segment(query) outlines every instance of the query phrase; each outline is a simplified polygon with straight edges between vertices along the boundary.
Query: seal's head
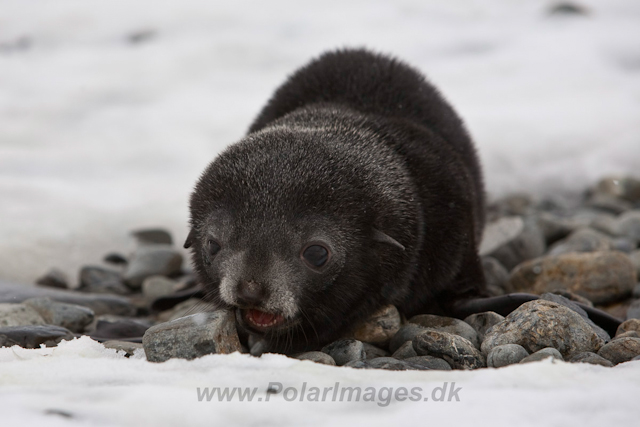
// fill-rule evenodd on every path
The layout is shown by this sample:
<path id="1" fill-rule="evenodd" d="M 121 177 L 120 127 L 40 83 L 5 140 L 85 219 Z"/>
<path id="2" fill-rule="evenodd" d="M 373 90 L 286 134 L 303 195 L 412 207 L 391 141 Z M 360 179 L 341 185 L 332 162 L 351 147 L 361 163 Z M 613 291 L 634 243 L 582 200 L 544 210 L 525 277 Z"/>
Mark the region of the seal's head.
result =
<path id="1" fill-rule="evenodd" d="M 349 161 L 363 156 L 363 152 L 353 147 L 353 142 L 342 145 L 338 136 L 321 129 L 302 131 L 285 127 L 275 127 L 250 135 L 224 152 L 210 164 L 201 177 L 191 197 L 191 231 L 184 247 L 192 247 L 193 264 L 210 300 L 220 307 L 235 310 L 239 327 L 250 334 L 262 337 L 270 351 L 286 352 L 299 351 L 333 340 L 357 318 L 369 314 L 393 294 L 393 281 L 406 279 L 406 272 L 392 266 L 406 263 L 406 252 L 400 243 L 414 245 L 410 236 L 399 234 L 396 241 L 380 230 L 384 224 L 400 233 L 407 228 L 405 222 L 415 220 L 406 215 L 398 222 L 380 215 L 380 195 L 376 196 L 376 162 Z M 396 193 L 386 184 L 389 210 L 397 206 Z M 345 149 L 359 151 L 351 156 Z M 390 248 L 387 253 L 380 246 Z"/>

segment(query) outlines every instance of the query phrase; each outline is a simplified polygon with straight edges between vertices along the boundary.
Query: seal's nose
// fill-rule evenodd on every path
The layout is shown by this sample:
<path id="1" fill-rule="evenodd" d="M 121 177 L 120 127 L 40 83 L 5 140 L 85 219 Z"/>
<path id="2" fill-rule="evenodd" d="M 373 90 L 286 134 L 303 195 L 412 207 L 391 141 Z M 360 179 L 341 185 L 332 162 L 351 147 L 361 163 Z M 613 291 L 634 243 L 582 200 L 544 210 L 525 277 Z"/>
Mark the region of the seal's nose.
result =
<path id="1" fill-rule="evenodd" d="M 257 306 L 265 299 L 266 295 L 266 291 L 263 285 L 257 282 L 253 281 L 247 281 L 241 280 L 238 285 L 237 292 L 237 301 L 240 306 Z"/>

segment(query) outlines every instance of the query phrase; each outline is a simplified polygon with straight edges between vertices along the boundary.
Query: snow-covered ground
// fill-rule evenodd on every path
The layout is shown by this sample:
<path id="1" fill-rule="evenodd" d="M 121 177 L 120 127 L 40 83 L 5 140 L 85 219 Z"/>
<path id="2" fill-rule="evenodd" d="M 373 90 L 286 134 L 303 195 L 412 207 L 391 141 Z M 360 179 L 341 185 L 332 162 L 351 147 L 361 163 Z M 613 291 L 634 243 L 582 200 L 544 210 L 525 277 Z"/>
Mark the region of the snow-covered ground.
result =
<path id="1" fill-rule="evenodd" d="M 581 189 L 606 173 L 640 173 L 640 3 L 636 0 L 578 1 L 589 11 L 586 16 L 548 16 L 549 0 L 487 0 L 465 1 L 408 0 L 238 1 L 186 0 L 175 2 L 117 0 L 1 0 L 0 5 L 0 278 L 28 283 L 54 265 L 72 273 L 82 264 L 98 262 L 106 250 L 127 250 L 129 229 L 156 225 L 172 230 L 177 240 L 185 238 L 188 194 L 201 171 L 222 148 L 240 138 L 271 92 L 293 70 L 326 49 L 344 46 L 365 46 L 396 55 L 424 71 L 463 116 L 479 148 L 492 196 L 514 191 L 541 193 Z M 169 425 L 280 424 L 392 425 L 396 419 L 412 424 L 549 425 L 630 425 L 638 422 L 636 403 L 640 384 L 640 363 L 607 370 L 589 366 L 537 364 L 493 371 L 442 373 L 372 373 L 310 365 L 276 357 L 260 359 L 212 356 L 195 362 L 172 362 L 160 365 L 112 357 L 88 345 L 73 344 L 42 358 L 45 351 L 0 350 L 0 415 L 2 419 L 78 425 L 87 424 Z M 449 380 L 464 385 L 463 401 L 441 405 L 403 402 L 386 406 L 339 403 L 196 403 L 195 386 L 264 384 L 271 381 L 373 384 L 431 384 Z M 59 408 L 78 414 L 78 420 L 43 414 L 42 410 Z"/>

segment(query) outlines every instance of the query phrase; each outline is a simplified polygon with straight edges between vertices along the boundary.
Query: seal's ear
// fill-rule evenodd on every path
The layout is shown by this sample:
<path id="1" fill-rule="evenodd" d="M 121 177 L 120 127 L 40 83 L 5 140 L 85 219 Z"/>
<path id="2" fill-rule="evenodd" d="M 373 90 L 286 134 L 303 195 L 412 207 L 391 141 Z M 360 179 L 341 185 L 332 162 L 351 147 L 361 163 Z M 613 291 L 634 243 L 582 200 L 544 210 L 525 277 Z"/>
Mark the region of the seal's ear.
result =
<path id="1" fill-rule="evenodd" d="M 405 247 L 400 243 L 399 242 L 388 235 L 379 230 L 374 228 L 373 231 L 373 240 L 379 242 L 389 244 L 398 248 L 403 251 L 405 250 Z"/>
<path id="2" fill-rule="evenodd" d="M 186 249 L 190 248 L 192 245 L 195 239 L 195 230 L 192 228 L 189 233 L 183 246 Z"/>

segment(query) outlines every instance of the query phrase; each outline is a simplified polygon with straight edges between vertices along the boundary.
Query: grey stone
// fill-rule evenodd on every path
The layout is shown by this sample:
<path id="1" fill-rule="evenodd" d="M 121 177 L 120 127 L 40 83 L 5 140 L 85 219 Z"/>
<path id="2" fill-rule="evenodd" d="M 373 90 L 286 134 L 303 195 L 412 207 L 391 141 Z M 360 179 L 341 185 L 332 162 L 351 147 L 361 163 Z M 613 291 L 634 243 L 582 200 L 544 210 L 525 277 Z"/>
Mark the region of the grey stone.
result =
<path id="1" fill-rule="evenodd" d="M 487 366 L 490 367 L 497 368 L 518 363 L 530 354 L 521 346 L 517 344 L 505 344 L 494 347 L 489 353 L 487 357 Z"/>
<path id="2" fill-rule="evenodd" d="M 138 350 L 144 351 L 142 343 L 129 342 L 127 341 L 110 340 L 103 343 L 104 348 L 114 349 L 118 351 L 122 351 L 125 353 L 125 357 L 129 357 L 134 355 L 137 349 Z"/>
<path id="3" fill-rule="evenodd" d="M 545 347 L 554 347 L 563 355 L 586 351 L 597 352 L 604 343 L 603 339 L 596 334 L 589 323 L 576 312 L 564 306 L 554 302 L 543 300 L 535 300 L 523 304 L 507 316 L 504 321 L 492 327 L 487 333 L 481 347 L 483 352 L 487 354 L 495 347 L 505 344 L 518 344 L 522 346 L 530 353 L 534 353 Z"/>
<path id="4" fill-rule="evenodd" d="M 46 324 L 46 322 L 38 312 L 32 307 L 22 304 L 14 304 L 0 303 L 0 327 L 15 326 L 38 325 Z"/>
<path id="5" fill-rule="evenodd" d="M 429 370 L 431 369 L 421 364 L 413 363 L 407 360 L 400 360 L 390 357 L 380 357 L 374 359 L 368 360 L 366 363 L 369 368 L 373 369 L 396 370 L 394 371 L 409 370 Z"/>
<path id="6" fill-rule="evenodd" d="M 566 253 L 577 252 L 590 252 L 611 250 L 613 246 L 612 238 L 598 231 L 588 228 L 580 228 L 571 233 L 568 237 L 557 242 L 548 249 L 547 256 L 554 256 Z"/>
<path id="7" fill-rule="evenodd" d="M 634 331 L 640 333 L 640 319 L 628 319 L 619 325 L 616 332 L 616 336 L 618 336 L 623 333 L 631 331 Z"/>
<path id="8" fill-rule="evenodd" d="M 503 321 L 505 318 L 501 315 L 492 311 L 473 314 L 464 319 L 464 322 L 470 325 L 476 332 L 480 343 L 484 340 L 484 336 L 489 329 L 495 325 Z"/>
<path id="9" fill-rule="evenodd" d="M 171 245 L 173 244 L 173 240 L 170 233 L 163 229 L 157 228 L 152 228 L 148 229 L 144 229 L 136 230 L 131 233 L 138 243 L 143 245 L 148 244 L 162 244 Z"/>
<path id="10" fill-rule="evenodd" d="M 122 295 L 126 295 L 131 293 L 130 289 L 124 285 L 121 274 L 117 271 L 93 266 L 87 266 L 82 268 L 79 275 L 80 287 L 77 289 L 85 292 L 113 294 Z"/>
<path id="11" fill-rule="evenodd" d="M 640 180 L 631 177 L 615 176 L 610 176 L 602 179 L 596 184 L 592 191 L 593 193 L 597 193 L 609 195 L 613 197 L 618 198 L 632 202 L 640 202 Z"/>
<path id="12" fill-rule="evenodd" d="M 617 218 L 615 229 L 616 235 L 626 237 L 631 239 L 635 242 L 640 241 L 640 210 L 633 210 L 624 213 Z"/>
<path id="13" fill-rule="evenodd" d="M 398 359 L 405 359 L 417 356 L 417 354 L 414 350 L 412 341 L 407 341 L 399 347 L 391 356 Z"/>
<path id="14" fill-rule="evenodd" d="M 640 338 L 625 337 L 611 341 L 605 345 L 598 351 L 598 355 L 610 361 L 614 364 L 617 364 L 631 360 L 640 355 Z"/>
<path id="15" fill-rule="evenodd" d="M 91 309 L 79 305 L 63 303 L 54 301 L 47 297 L 39 297 L 30 299 L 24 301 L 24 304 L 29 306 L 37 311 L 47 324 L 57 325 L 78 333 L 83 332 L 86 326 L 92 322 L 94 318 L 94 313 Z"/>
<path id="16" fill-rule="evenodd" d="M 632 302 L 629 306 L 627 310 L 626 319 L 640 319 L 640 299 L 637 299 Z"/>
<path id="17" fill-rule="evenodd" d="M 640 338 L 640 334 L 636 331 L 629 331 L 625 332 L 615 336 L 613 339 L 617 339 L 629 337 L 636 338 Z"/>
<path id="18" fill-rule="evenodd" d="M 193 314 L 215 311 L 216 307 L 214 305 L 197 298 L 191 298 L 189 299 L 177 304 L 171 309 L 161 312 L 158 316 L 158 320 L 162 322 L 170 321 Z"/>
<path id="19" fill-rule="evenodd" d="M 130 338 L 138 338 L 143 336 L 150 327 L 150 323 L 141 319 L 131 318 L 117 318 L 113 319 L 107 318 L 101 316 L 96 322 L 95 328 L 90 334 L 92 338 L 103 340 L 118 340 Z"/>
<path id="20" fill-rule="evenodd" d="M 426 355 L 421 356 L 417 356 L 411 357 L 404 359 L 408 362 L 422 366 L 431 370 L 452 370 L 451 365 L 443 359 Z"/>
<path id="21" fill-rule="evenodd" d="M 487 289 L 489 289 L 492 295 L 490 296 L 496 296 L 504 294 L 505 292 L 509 292 L 508 287 L 509 273 L 502 264 L 494 258 L 490 257 L 482 257 L 482 263 Z"/>
<path id="22" fill-rule="evenodd" d="M 606 359 L 592 352 L 582 352 L 573 355 L 568 361 L 572 363 L 586 363 L 608 367 L 612 367 L 613 363 Z"/>
<path id="23" fill-rule="evenodd" d="M 129 263 L 124 273 L 124 278 L 126 282 L 131 288 L 136 289 L 140 288 L 144 279 L 155 275 L 170 276 L 180 272 L 183 258 L 180 252 L 169 245 L 159 244 L 149 244 L 140 247 L 133 253 Z"/>
<path id="24" fill-rule="evenodd" d="M 156 275 L 145 278 L 142 284 L 142 292 L 146 300 L 150 302 L 160 297 L 172 294 L 177 289 L 177 282 L 163 276 Z"/>
<path id="25" fill-rule="evenodd" d="M 566 237 L 575 230 L 588 224 L 588 221 L 579 220 L 574 218 L 566 217 L 546 212 L 542 212 L 537 217 L 537 223 L 542 233 L 547 244 L 551 244 Z"/>
<path id="26" fill-rule="evenodd" d="M 627 201 L 617 198 L 606 195 L 600 194 L 594 194 L 586 201 L 585 206 L 592 207 L 603 211 L 610 212 L 616 214 L 620 214 L 631 209 L 632 209 L 633 205 Z"/>
<path id="27" fill-rule="evenodd" d="M 43 276 L 36 280 L 36 284 L 42 286 L 63 289 L 69 288 L 69 280 L 66 274 L 62 271 L 54 268 L 49 271 Z"/>
<path id="28" fill-rule="evenodd" d="M 555 348 L 551 347 L 547 347 L 537 351 L 534 353 L 522 359 L 519 363 L 523 364 L 526 363 L 536 362 L 550 358 L 557 360 L 564 361 L 562 354 Z"/>
<path id="29" fill-rule="evenodd" d="M 413 341 L 413 338 L 426 330 L 427 329 L 423 327 L 415 324 L 408 323 L 401 327 L 391 340 L 389 344 L 389 348 L 390 352 L 395 353 L 402 345 L 408 341 Z"/>
<path id="30" fill-rule="evenodd" d="M 232 311 L 219 310 L 214 312 L 196 314 L 169 322 L 153 326 L 146 331 L 142 340 L 147 359 L 153 362 L 161 362 L 173 358 L 193 359 L 208 354 L 215 353 L 226 354 L 242 350 L 235 327 L 235 315 Z"/>
<path id="31" fill-rule="evenodd" d="M 635 268 L 626 254 L 615 251 L 603 251 L 586 253 L 568 253 L 556 256 L 541 257 L 524 263 L 520 265 L 512 271 L 510 282 L 513 289 L 518 292 L 530 292 L 540 294 L 561 289 L 568 290 L 589 299 L 595 304 L 604 304 L 616 301 L 629 296 L 637 280 Z"/>
<path id="32" fill-rule="evenodd" d="M 421 356 L 424 355 L 432 356 L 444 359 L 450 365 L 455 369 L 473 369 L 480 368 L 485 366 L 485 358 L 470 341 L 460 336 L 445 332 L 429 329 L 414 338 L 413 343 L 416 353 Z"/>
<path id="33" fill-rule="evenodd" d="M 492 223 L 489 223 L 485 228 L 479 251 L 480 256 L 490 256 L 496 259 L 508 270 L 512 269 L 523 261 L 541 256 L 544 252 L 545 248 L 545 244 L 544 237 L 535 220 L 531 219 L 525 219 L 517 217 L 504 217 Z"/>
<path id="34" fill-rule="evenodd" d="M 552 292 L 554 294 L 559 295 L 573 302 L 580 303 L 593 308 L 593 303 L 588 299 L 580 295 L 578 295 L 570 291 L 562 289 L 559 289 Z"/>
<path id="35" fill-rule="evenodd" d="M 636 274 L 639 279 L 640 279 L 640 250 L 635 250 L 628 255 L 634 266 L 636 270 Z M 638 287 L 637 294 L 636 298 L 640 298 L 640 284 L 639 282 L 636 286 Z M 634 295 L 636 292 L 634 287 L 634 289 Z"/>
<path id="36" fill-rule="evenodd" d="M 381 308 L 358 326 L 353 332 L 352 337 L 360 341 L 384 347 L 388 344 L 391 338 L 396 334 L 400 327 L 401 321 L 400 315 L 395 306 L 390 305 Z"/>
<path id="37" fill-rule="evenodd" d="M 428 314 L 413 316 L 408 323 L 416 324 L 426 328 L 458 335 L 464 338 L 473 344 L 476 348 L 480 348 L 480 341 L 477 333 L 473 327 L 461 320 L 453 318 Z"/>
<path id="38" fill-rule="evenodd" d="M 629 254 L 635 250 L 636 246 L 636 242 L 628 238 L 624 237 L 618 237 L 612 239 L 612 245 L 611 250 L 615 250 L 623 252 Z"/>
<path id="39" fill-rule="evenodd" d="M 5 302 L 11 302 L 18 303 L 30 298 L 39 297 L 48 297 L 52 300 L 72 304 L 80 305 L 92 309 L 96 315 L 107 314 L 111 314 L 127 316 L 133 316 L 136 312 L 136 307 L 131 303 L 130 299 L 123 296 L 110 295 L 106 294 L 93 294 L 24 285 L 10 283 L 0 280 L 0 303 Z"/>
<path id="40" fill-rule="evenodd" d="M 366 355 L 365 359 L 367 360 L 382 357 L 387 357 L 390 355 L 387 351 L 383 349 L 368 343 L 365 342 L 363 343 Z"/>
<path id="41" fill-rule="evenodd" d="M 302 360 L 308 360 L 317 363 L 328 365 L 335 366 L 336 364 L 332 357 L 325 353 L 318 351 L 311 351 L 300 354 L 293 356 L 297 359 Z"/>
<path id="42" fill-rule="evenodd" d="M 587 312 L 575 302 L 570 300 L 564 296 L 553 293 L 545 293 L 541 295 L 540 299 L 554 302 L 564 306 L 572 310 L 580 315 L 592 328 L 595 333 L 605 342 L 609 341 L 611 337 L 605 330 L 593 322 L 588 316 Z"/>
<path id="43" fill-rule="evenodd" d="M 51 325 L 28 325 L 24 326 L 14 326 L 0 327 L 0 347 L 9 347 L 15 345 L 25 348 L 40 348 L 41 343 L 47 346 L 55 346 L 62 340 L 69 340 L 74 338 L 74 335 L 68 330 L 59 326 Z"/>
<path id="44" fill-rule="evenodd" d="M 361 360 L 355 360 L 347 363 L 342 366 L 347 367 L 348 367 L 356 369 L 371 369 L 367 361 Z"/>
<path id="45" fill-rule="evenodd" d="M 361 361 L 366 359 L 366 352 L 363 344 L 361 341 L 353 339 L 342 339 L 329 344 L 322 348 L 322 352 L 329 354 L 334 360 L 339 367 L 351 361 Z"/>

